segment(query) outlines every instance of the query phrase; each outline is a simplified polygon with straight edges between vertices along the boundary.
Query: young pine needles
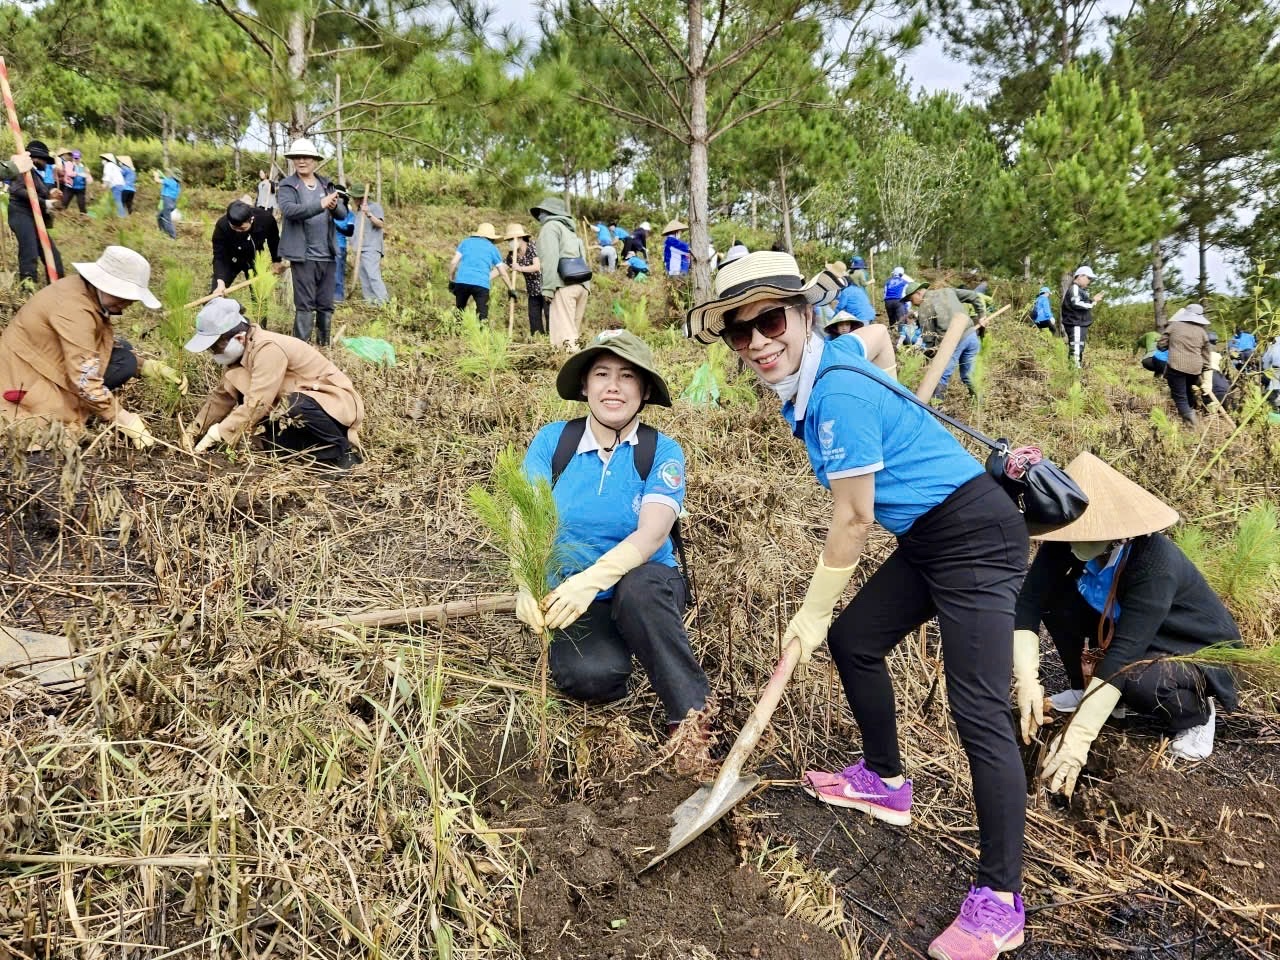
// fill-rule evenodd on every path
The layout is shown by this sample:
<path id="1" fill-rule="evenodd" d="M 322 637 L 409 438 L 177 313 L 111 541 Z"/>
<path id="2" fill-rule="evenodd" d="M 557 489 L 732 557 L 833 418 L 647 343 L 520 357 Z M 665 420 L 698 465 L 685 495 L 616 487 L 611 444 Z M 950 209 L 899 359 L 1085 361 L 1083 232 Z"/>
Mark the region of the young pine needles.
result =
<path id="1" fill-rule="evenodd" d="M 1270 611 L 1274 610 L 1280 586 L 1280 515 L 1275 504 L 1263 500 L 1244 514 L 1232 536 L 1222 543 L 1213 543 L 1203 528 L 1189 524 L 1175 534 L 1176 543 L 1202 572 L 1209 583 L 1222 597 L 1246 629 L 1251 627 L 1270 640 L 1274 625 L 1268 622 Z"/>
<path id="2" fill-rule="evenodd" d="M 278 276 L 273 270 L 269 249 L 264 248 L 256 254 L 254 266 L 255 272 L 250 285 L 251 296 L 244 298 L 247 315 L 259 326 L 265 326 L 271 299 L 278 282 Z"/>
<path id="3" fill-rule="evenodd" d="M 460 315 L 462 335 L 466 343 L 466 352 L 456 360 L 458 370 L 465 375 L 472 377 L 486 377 L 509 366 L 508 346 L 510 341 L 506 333 L 480 321 L 472 304 L 468 304 L 467 308 Z"/>

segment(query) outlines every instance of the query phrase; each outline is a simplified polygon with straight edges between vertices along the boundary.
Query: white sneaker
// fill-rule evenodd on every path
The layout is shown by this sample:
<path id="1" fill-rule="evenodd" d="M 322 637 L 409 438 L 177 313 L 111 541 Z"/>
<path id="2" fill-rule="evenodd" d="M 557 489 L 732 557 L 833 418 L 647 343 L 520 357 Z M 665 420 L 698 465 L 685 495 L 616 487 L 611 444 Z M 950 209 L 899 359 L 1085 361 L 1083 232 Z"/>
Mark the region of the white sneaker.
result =
<path id="1" fill-rule="evenodd" d="M 1065 714 L 1074 713 L 1085 696 L 1085 690 L 1065 690 L 1048 698 L 1055 712 Z M 1110 719 L 1117 720 L 1125 719 L 1128 715 L 1128 709 L 1121 704 L 1117 704 L 1110 714 Z"/>
<path id="2" fill-rule="evenodd" d="M 1182 732 L 1172 739 L 1168 751 L 1176 757 L 1190 761 L 1199 761 L 1208 758 L 1213 751 L 1216 725 L 1216 711 L 1213 698 L 1209 698 L 1209 717 L 1205 723 Z"/>

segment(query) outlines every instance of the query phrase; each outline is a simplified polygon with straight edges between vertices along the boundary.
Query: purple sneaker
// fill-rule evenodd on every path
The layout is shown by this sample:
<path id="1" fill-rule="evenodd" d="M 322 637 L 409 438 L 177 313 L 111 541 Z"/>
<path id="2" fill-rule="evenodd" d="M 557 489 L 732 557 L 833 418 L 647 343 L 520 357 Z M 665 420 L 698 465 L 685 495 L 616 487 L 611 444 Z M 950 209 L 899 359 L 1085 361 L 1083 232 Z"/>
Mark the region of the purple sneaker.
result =
<path id="1" fill-rule="evenodd" d="M 906 780 L 902 786 L 894 789 L 885 784 L 881 777 L 867 768 L 864 761 L 859 761 L 856 765 L 847 767 L 838 773 L 806 771 L 802 783 L 806 793 L 825 803 L 864 811 L 887 823 L 904 826 L 911 823 L 912 781 Z"/>
<path id="2" fill-rule="evenodd" d="M 1021 896 L 1015 893 L 1013 906 L 1006 905 L 987 887 L 971 888 L 956 919 L 929 947 L 929 957 L 939 960 L 994 960 L 999 954 L 1019 947 L 1024 943 L 1025 913 Z"/>

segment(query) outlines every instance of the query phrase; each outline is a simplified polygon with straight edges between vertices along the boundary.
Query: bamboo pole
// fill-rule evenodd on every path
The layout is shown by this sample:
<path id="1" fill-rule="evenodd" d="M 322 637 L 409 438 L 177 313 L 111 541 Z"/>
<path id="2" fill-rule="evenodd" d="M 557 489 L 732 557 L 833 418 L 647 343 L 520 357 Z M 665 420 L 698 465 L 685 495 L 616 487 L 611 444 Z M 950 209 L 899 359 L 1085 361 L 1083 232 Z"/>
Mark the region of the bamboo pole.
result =
<path id="1" fill-rule="evenodd" d="M 918 399 L 929 402 L 951 358 L 963 337 L 972 327 L 968 313 L 960 312 L 953 315 L 951 322 L 915 394 Z"/>
<path id="2" fill-rule="evenodd" d="M 251 285 L 256 277 L 250 277 L 226 287 L 222 296 L 235 292 Z M 215 294 L 211 293 L 207 295 L 184 305 L 184 309 L 191 309 L 204 304 L 215 298 Z M 284 261 L 284 268 L 287 269 L 291 267 L 290 261 Z"/>
<path id="3" fill-rule="evenodd" d="M 59 279 L 50 241 L 44 221 L 44 214 L 42 210 L 31 170 L 24 173 L 24 180 L 35 225 L 45 261 L 48 278 L 51 283 Z M 0 56 L 0 92 L 3 96 L 9 124 L 13 136 L 15 153 L 25 152 L 24 142 L 9 82 L 7 68 L 4 58 Z"/>
<path id="4" fill-rule="evenodd" d="M 365 225 L 367 218 L 365 211 L 359 210 L 354 249 L 353 279 L 353 289 L 359 286 L 360 261 Z M 363 186 L 363 195 L 360 202 L 367 205 L 368 199 L 369 184 L 366 182 Z M 363 298 L 364 291 L 361 286 L 360 293 Z"/>
<path id="5" fill-rule="evenodd" d="M 484 597 L 417 607 L 374 610 L 356 614 L 312 620 L 302 624 L 303 629 L 318 630 L 356 626 L 378 627 L 429 623 L 489 613 L 506 613 L 515 611 L 515 595 L 494 597 Z"/>

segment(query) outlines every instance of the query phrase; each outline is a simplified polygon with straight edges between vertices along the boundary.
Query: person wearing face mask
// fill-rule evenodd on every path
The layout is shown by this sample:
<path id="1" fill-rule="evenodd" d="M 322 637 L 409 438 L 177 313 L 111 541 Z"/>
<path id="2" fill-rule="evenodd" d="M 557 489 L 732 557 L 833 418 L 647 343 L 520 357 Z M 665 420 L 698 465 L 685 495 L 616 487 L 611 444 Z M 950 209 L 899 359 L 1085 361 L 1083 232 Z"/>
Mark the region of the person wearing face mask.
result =
<path id="1" fill-rule="evenodd" d="M 202 454 L 218 444 L 234 445 L 262 424 L 266 446 L 281 452 L 303 454 L 322 464 L 346 469 L 360 462 L 358 432 L 363 419 L 363 401 L 348 377 L 317 349 L 295 337 L 268 331 L 248 322 L 238 301 L 217 297 L 206 304 L 196 317 L 196 332 L 184 349 L 195 354 L 207 352 L 224 369 L 221 381 L 210 394 L 183 437 L 185 445 Z"/>
<path id="2" fill-rule="evenodd" d="M 1008 495 L 958 441 L 867 358 L 865 345 L 856 335 L 825 339 L 815 327 L 814 308 L 835 296 L 840 281 L 827 270 L 806 284 L 793 257 L 785 253 L 759 252 L 723 267 L 715 277 L 715 297 L 688 312 L 686 334 L 708 344 L 721 338 L 780 399 L 787 427 L 805 443 L 816 480 L 831 491 L 833 516 L 805 598 L 785 630 L 783 644 L 799 643 L 802 663 L 826 642 L 863 738 L 863 760 L 835 771 L 806 771 L 803 789 L 823 803 L 860 810 L 890 824 L 907 825 L 911 820 L 912 782 L 905 779 L 897 739 L 895 697 L 885 658 L 904 637 L 936 615 L 939 621 L 950 708 L 970 765 L 978 823 L 979 870 L 955 921 L 930 945 L 930 956 L 944 960 L 993 958 L 1022 944 L 1025 916 L 1020 895 L 1026 780 L 1008 715 L 1015 601 L 1025 572 L 1029 546 L 1025 522 Z M 897 548 L 870 576 L 833 623 L 832 618 L 877 522 L 897 538 Z"/>
<path id="3" fill-rule="evenodd" d="M 115 336 L 113 322 L 128 306 L 139 301 L 152 310 L 161 306 L 149 289 L 150 265 L 139 253 L 121 246 L 108 246 L 96 262 L 71 264 L 78 275 L 62 278 L 31 296 L 0 336 L 0 421 L 37 429 L 56 420 L 80 430 L 93 415 L 113 426 L 140 447 L 150 447 L 154 441 L 142 418 L 122 407 L 116 393 L 130 378 L 139 375 L 171 382 L 185 393 L 186 381 L 176 371 L 159 361 L 140 358 L 129 344 Z"/>
<path id="4" fill-rule="evenodd" d="M 576 231 L 564 201 L 556 197 L 548 197 L 530 210 L 531 214 L 541 225 L 536 242 L 540 260 L 542 294 L 546 301 L 546 314 L 551 342 L 556 348 L 577 349 L 590 291 L 590 282 L 565 281 L 561 271 L 561 262 L 585 257 L 585 246 Z"/>
<path id="5" fill-rule="evenodd" d="M 1042 542 L 1017 601 L 1015 640 L 1015 682 L 1023 739 L 1029 743 L 1043 719 L 1043 690 L 1039 682 L 1039 626 L 1043 622 L 1061 658 L 1071 688 L 1049 698 L 1055 711 L 1075 714 L 1061 735 L 1051 744 L 1042 774 L 1052 792 L 1072 793 L 1094 739 L 1117 707 L 1155 717 L 1165 724 L 1171 755 L 1192 761 L 1206 758 L 1213 750 L 1216 705 L 1233 710 L 1238 699 L 1229 670 L 1169 659 L 1199 651 L 1209 644 L 1240 643 L 1240 631 L 1224 604 L 1177 545 L 1161 532 L 1178 521 L 1178 512 L 1087 451 L 1065 468 L 1090 500 L 1081 518 L 1055 531 L 1035 535 Z"/>
<path id="6" fill-rule="evenodd" d="M 8 224 L 16 240 L 18 254 L 18 277 L 32 286 L 37 285 L 39 272 L 47 273 L 35 219 L 28 193 L 25 176 L 19 176 L 10 181 L 7 214 Z M 28 143 L 26 152 L 33 165 L 31 176 L 41 217 L 46 229 L 52 226 L 56 202 L 62 198 L 61 191 L 45 182 L 43 176 L 45 169 L 56 162 L 43 141 L 33 140 Z M 61 277 L 64 272 L 60 253 L 51 236 L 49 240 L 55 268 Z"/>
<path id="7" fill-rule="evenodd" d="M 696 727 L 709 695 L 709 684 L 691 649 L 682 618 L 689 599 L 686 582 L 677 564 L 678 541 L 672 534 L 685 497 L 685 461 L 679 443 L 639 421 L 645 404 L 671 407 L 670 390 L 655 368 L 649 346 L 628 331 L 609 330 L 566 361 L 556 379 L 558 394 L 566 400 L 585 400 L 589 413 L 584 419 L 547 424 L 534 438 L 523 462 L 527 476 L 551 482 L 558 513 L 557 545 L 563 553 L 562 567 L 548 596 L 537 598 L 522 588 L 517 595 L 517 617 L 537 633 L 552 631 L 549 664 L 553 682 L 567 697 L 593 703 L 611 702 L 626 696 L 634 658 L 639 660 L 664 706 L 670 729 L 691 718 Z"/>

